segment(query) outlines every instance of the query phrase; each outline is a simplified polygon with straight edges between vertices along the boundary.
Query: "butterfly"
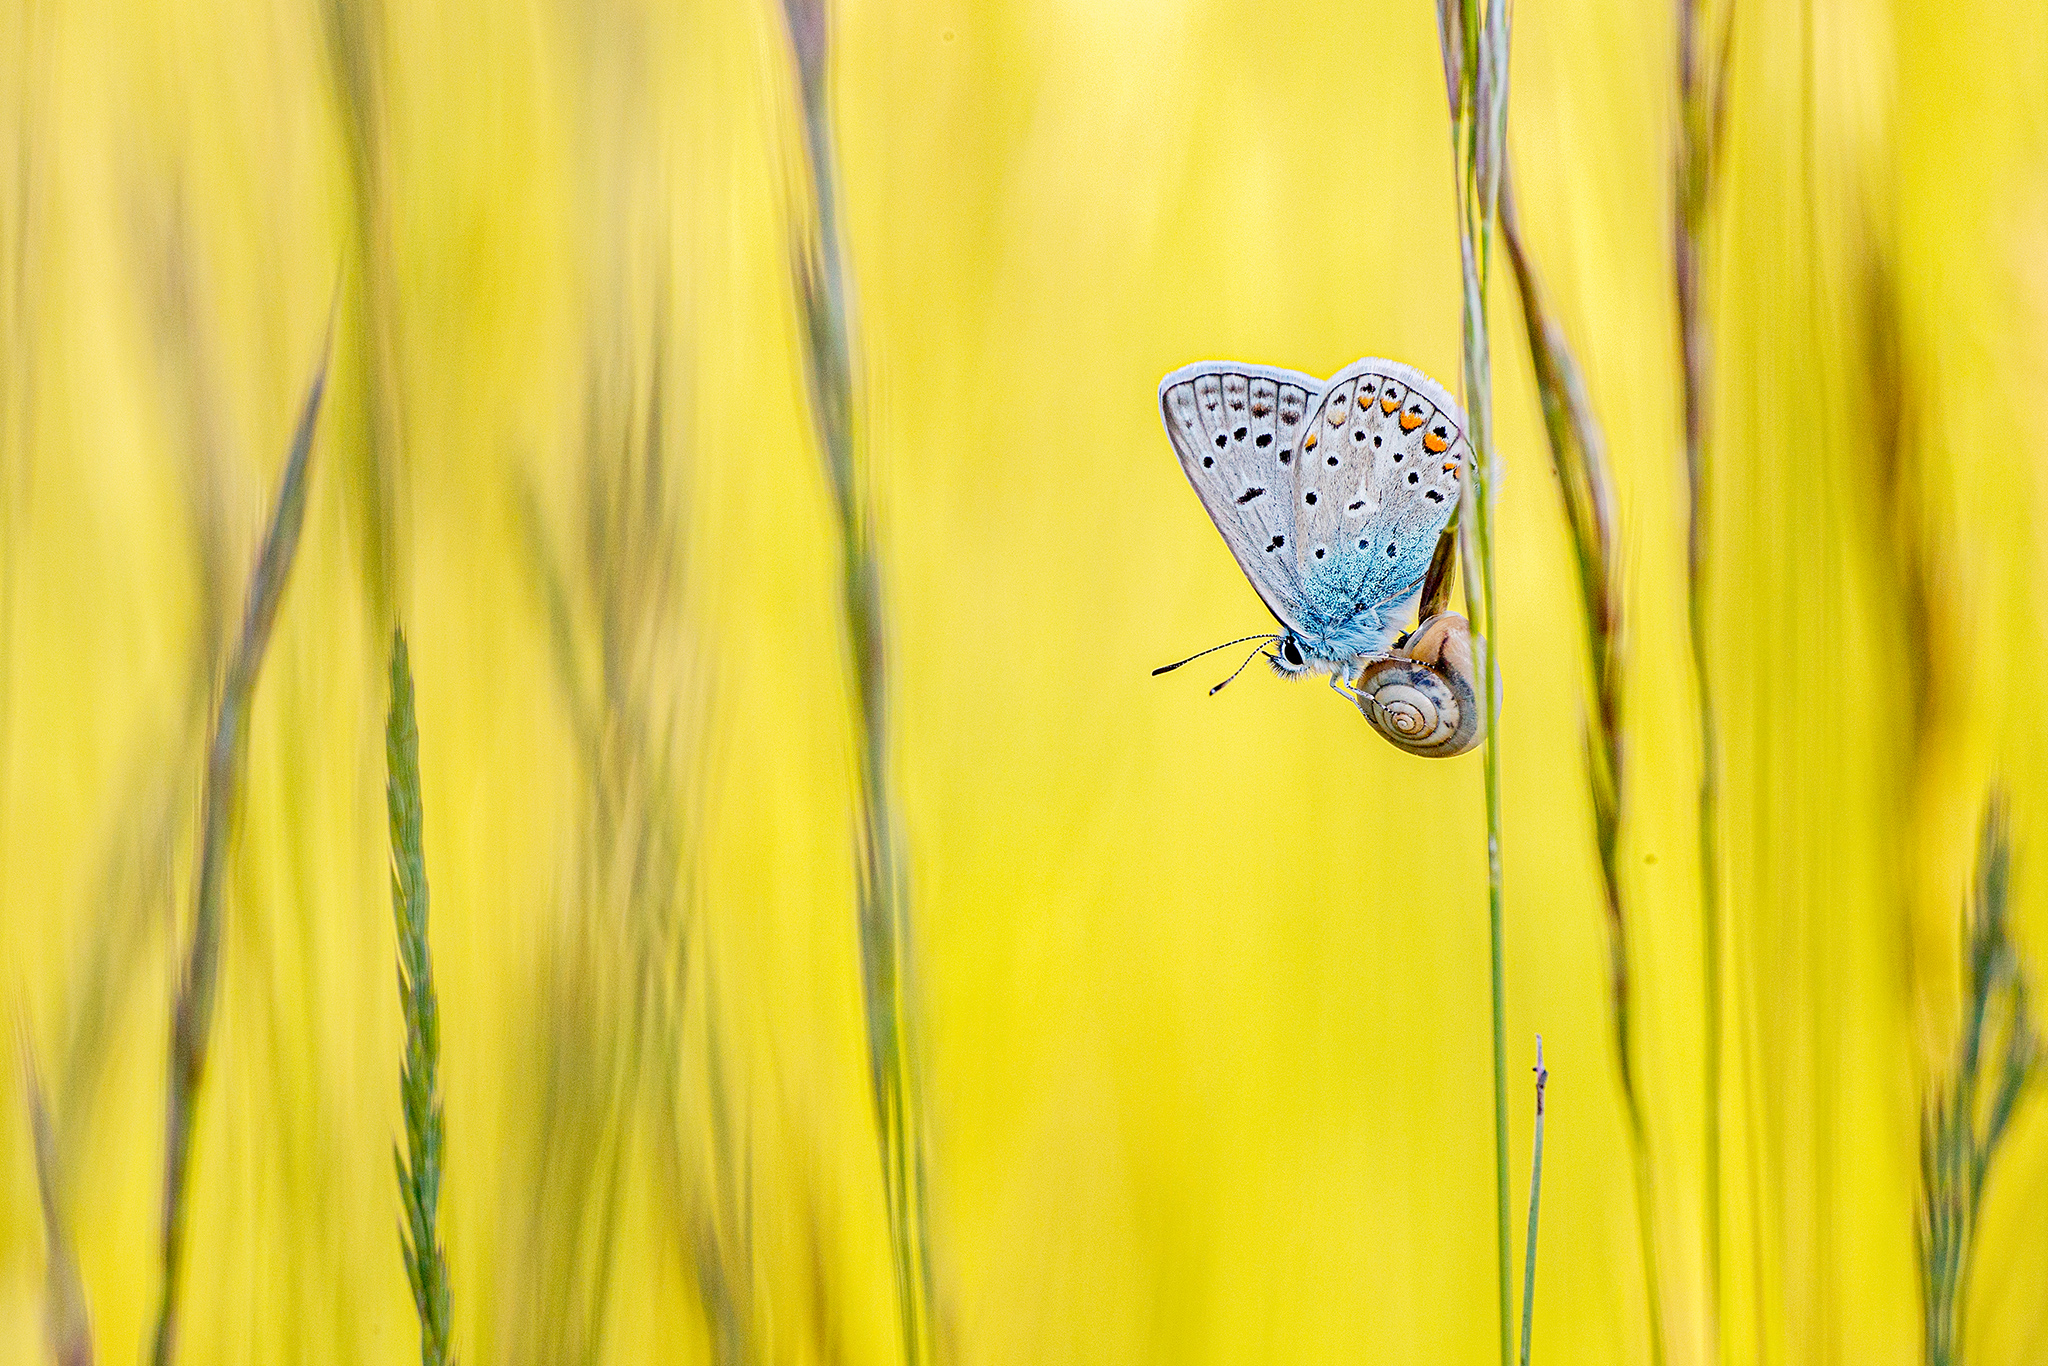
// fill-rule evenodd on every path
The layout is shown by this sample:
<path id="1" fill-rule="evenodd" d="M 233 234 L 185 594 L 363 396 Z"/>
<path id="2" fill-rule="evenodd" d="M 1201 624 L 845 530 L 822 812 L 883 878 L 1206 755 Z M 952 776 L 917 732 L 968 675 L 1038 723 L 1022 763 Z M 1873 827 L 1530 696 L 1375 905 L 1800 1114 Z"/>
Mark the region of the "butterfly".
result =
<path id="1" fill-rule="evenodd" d="M 1279 633 L 1242 638 L 1264 642 L 1244 662 L 1264 653 L 1282 677 L 1329 676 L 1332 688 L 1358 703 L 1353 688 L 1366 661 L 1386 656 L 1414 618 L 1435 545 L 1457 504 L 1470 452 L 1463 409 L 1441 385 L 1410 365 L 1364 357 L 1325 381 L 1291 370 L 1232 362 L 1201 362 L 1169 373 L 1157 393 L 1167 435 L 1191 484 L 1247 578 L 1283 629 Z"/>

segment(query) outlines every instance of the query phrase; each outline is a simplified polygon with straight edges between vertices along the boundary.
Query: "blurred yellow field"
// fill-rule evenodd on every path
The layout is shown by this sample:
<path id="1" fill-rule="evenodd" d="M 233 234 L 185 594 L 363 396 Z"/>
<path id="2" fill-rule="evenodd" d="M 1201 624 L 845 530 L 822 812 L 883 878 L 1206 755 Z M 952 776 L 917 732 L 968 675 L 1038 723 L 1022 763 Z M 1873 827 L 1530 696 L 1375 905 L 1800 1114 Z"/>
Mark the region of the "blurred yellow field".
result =
<path id="1" fill-rule="evenodd" d="M 208 737 L 305 391 L 332 339 L 298 546 L 249 712 L 240 812 L 226 850 L 210 1059 L 195 1100 L 179 1361 L 397 1363 L 419 1350 L 391 1153 L 407 1144 L 386 803 L 387 647 L 395 623 L 411 644 L 447 1140 L 439 1216 L 459 1361 L 886 1363 L 906 1358 L 863 991 L 858 594 L 815 417 L 819 330 L 791 273 L 816 222 L 797 63 L 779 6 L 592 0 L 7 0 L 0 39 L 0 992 L 19 1039 L 0 1087 L 0 1361 L 48 1361 L 66 1340 L 20 1056 L 36 1065 L 95 1360 L 148 1360 L 158 1317 L 172 1009 L 194 920 Z M 848 310 L 852 508 L 871 506 L 887 720 L 878 768 L 908 919 L 902 1071 L 925 1141 L 932 1360 L 948 1363 L 1492 1362 L 1499 1351 L 1483 760 L 1400 754 L 1327 690 L 1253 669 L 1211 698 L 1235 652 L 1157 679 L 1151 669 L 1270 622 L 1190 490 L 1160 425 L 1159 377 L 1216 356 L 1329 375 L 1358 356 L 1398 357 L 1462 392 L 1458 181 L 1435 18 L 1427 5 L 843 0 L 822 20 Z M 2048 10 L 2030 0 L 1737 0 L 1700 298 L 1711 344 L 1704 630 L 1720 740 L 1720 1201 L 1712 1208 L 1682 360 L 1672 278 L 1680 112 L 1673 5 L 1524 0 L 1515 6 L 1507 142 L 1525 240 L 1607 439 L 1626 665 L 1620 870 L 1655 1284 L 1646 1273 L 1587 764 L 1587 625 L 1513 273 L 1494 261 L 1492 333 L 1505 997 L 1516 1290 L 1531 1145 L 1533 1035 L 1550 1065 L 1532 1351 L 1538 1362 L 1901 1363 L 1925 1360 L 1923 1116 L 1951 1078 L 1968 1004 L 1962 916 L 1989 791 L 2010 799 L 2013 943 L 2036 987 L 2048 970 L 2048 728 L 2041 707 L 2048 543 Z M 1953 1361 L 2048 1360 L 2048 1115 L 2037 1062 L 1986 1180 Z"/>

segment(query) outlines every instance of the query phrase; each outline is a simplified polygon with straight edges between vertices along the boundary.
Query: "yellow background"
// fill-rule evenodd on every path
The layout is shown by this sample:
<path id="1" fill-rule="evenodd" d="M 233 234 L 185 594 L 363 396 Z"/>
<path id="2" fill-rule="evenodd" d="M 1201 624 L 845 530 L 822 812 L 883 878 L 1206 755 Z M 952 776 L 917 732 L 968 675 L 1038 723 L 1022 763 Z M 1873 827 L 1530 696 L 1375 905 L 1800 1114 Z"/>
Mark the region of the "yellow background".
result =
<path id="1" fill-rule="evenodd" d="M 383 850 L 384 628 L 371 584 L 371 448 L 386 421 L 387 574 L 413 644 L 448 1103 L 444 1233 L 465 1362 L 700 1360 L 708 1349 L 679 1211 L 702 1197 L 713 1145 L 685 1125 L 680 1185 L 656 1140 L 601 1108 L 625 986 L 613 904 L 590 890 L 594 815 L 549 637 L 521 488 L 532 488 L 542 537 L 568 574 L 605 575 L 578 560 L 589 455 L 643 418 L 660 336 L 665 516 L 679 529 L 680 578 L 657 601 L 662 645 L 634 663 L 639 704 L 674 718 L 690 853 L 672 873 L 696 928 L 678 1067 L 686 1088 L 718 1042 L 746 1156 L 755 1322 L 764 1360 L 887 1361 L 895 1350 L 854 938 L 846 694 L 827 497 L 802 396 L 784 226 L 798 145 L 779 14 L 760 4 L 10 0 L 1 12 L 0 990 L 33 1042 L 59 1118 L 68 1202 L 103 1361 L 134 1360 L 157 1292 L 155 1252 L 172 927 L 189 912 L 195 807 L 217 624 L 232 621 L 333 298 L 343 300 L 304 541 L 257 694 L 210 1069 L 199 1113 L 185 1361 L 407 1360 L 416 1349 L 394 1225 L 400 1033 Z M 1206 522 L 1159 429 L 1153 389 L 1164 371 L 1205 356 L 1330 371 L 1363 353 L 1406 359 L 1455 384 L 1458 250 L 1441 69 L 1428 7 L 849 0 L 834 84 L 886 571 L 900 798 L 909 848 L 942 1331 L 960 1362 L 1485 1362 L 1495 1326 L 1482 804 L 1478 760 L 1410 759 L 1320 689 L 1257 673 L 1212 699 L 1224 656 L 1163 680 L 1151 668 L 1267 618 Z M 1715 334 L 1711 666 L 1723 733 L 1728 898 L 1727 1264 L 1730 1361 L 1904 1363 L 1919 1355 L 1913 1246 L 1919 1102 L 1956 1019 L 1957 909 L 1987 783 L 2014 794 L 2022 945 L 2048 964 L 2042 588 L 2048 499 L 2048 12 L 2030 1 L 1739 4 L 1709 296 Z M 1618 489 L 1632 667 L 1625 840 L 1656 1228 L 1675 1363 L 1703 1361 L 1701 1001 L 1668 184 L 1673 134 L 1673 22 L 1663 5 L 1524 0 L 1515 9 L 1511 138 L 1525 226 L 1608 433 Z M 1580 766 L 1580 616 L 1510 280 L 1494 293 L 1510 1057 L 1515 1184 L 1526 1178 L 1531 1106 L 1523 1068 L 1541 1030 L 1552 1072 L 1534 1353 L 1540 1362 L 1646 1359 L 1645 1296 L 1605 995 L 1606 940 Z M 1969 1305 L 1970 1346 L 1983 1363 L 2048 1354 L 2048 1105 L 2020 1121 L 1994 1178 Z M 43 1240 L 20 1087 L 0 1086 L 0 1356 L 38 1359 Z M 378 187 L 354 173 L 333 47 L 371 32 Z M 1917 638 L 1901 609 L 1897 527 L 1925 526 L 1937 612 Z M 1904 498 L 1887 500 L 1882 416 L 1909 414 Z M 1873 289 L 1889 282 L 1901 364 L 1873 361 Z M 1918 657 L 1933 682 L 1932 726 L 1917 736 L 1908 680 Z M 389 318 L 381 391 L 365 318 Z"/>

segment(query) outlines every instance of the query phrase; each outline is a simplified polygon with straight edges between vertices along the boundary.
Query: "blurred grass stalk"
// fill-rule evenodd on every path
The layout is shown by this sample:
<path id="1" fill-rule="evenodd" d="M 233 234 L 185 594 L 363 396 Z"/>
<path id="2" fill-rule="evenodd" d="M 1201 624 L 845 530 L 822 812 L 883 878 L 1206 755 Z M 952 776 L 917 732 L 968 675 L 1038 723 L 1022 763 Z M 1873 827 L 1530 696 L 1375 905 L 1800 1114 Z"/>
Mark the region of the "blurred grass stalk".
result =
<path id="1" fill-rule="evenodd" d="M 931 1356 L 932 1278 L 928 1243 L 921 1103 L 911 1027 L 911 944 L 906 874 L 889 770 L 887 631 L 870 472 L 865 466 L 858 397 L 854 307 L 839 216 L 829 81 L 830 23 L 826 0 L 784 0 L 783 7 L 800 94 L 809 212 L 792 227 L 791 265 L 801 309 L 805 371 L 812 413 L 836 512 L 856 730 L 859 929 L 869 1058 L 876 1107 L 905 1358 L 915 1366 Z"/>
<path id="2" fill-rule="evenodd" d="M 174 1360 L 195 1105 L 204 1076 L 222 938 L 222 901 L 229 841 L 237 817 L 246 757 L 249 713 L 260 668 L 294 559 L 304 518 L 312 441 L 327 378 L 332 334 L 331 320 L 328 343 L 309 383 L 271 517 L 248 589 L 240 634 L 230 654 L 208 744 L 192 932 L 174 1004 L 166 1115 L 165 1166 L 161 1232 L 162 1287 L 151 1358 L 155 1366 L 167 1366 Z"/>
<path id="3" fill-rule="evenodd" d="M 1709 55 L 1701 50 L 1709 0 L 1677 0 L 1677 47 L 1679 122 L 1674 194 L 1673 269 L 1682 372 L 1684 442 L 1688 497 L 1687 592 L 1690 655 L 1696 698 L 1700 754 L 1696 809 L 1700 891 L 1704 1032 L 1703 1220 L 1708 1281 L 1707 1323 L 1710 1359 L 1721 1359 L 1720 1321 L 1724 1294 L 1721 1236 L 1722 1180 L 1721 1146 L 1723 943 L 1721 913 L 1718 769 L 1720 760 L 1717 717 L 1709 675 L 1706 606 L 1707 577 L 1709 414 L 1712 381 L 1709 336 L 1701 295 L 1711 200 L 1716 182 L 1734 8 L 1733 0 L 1723 8 L 1717 49 Z"/>
<path id="4" fill-rule="evenodd" d="M 25 1019 L 18 1021 L 17 1038 L 25 1107 L 29 1119 L 39 1200 L 45 1229 L 45 1303 L 46 1330 L 53 1360 L 60 1366 L 90 1366 L 94 1359 L 89 1308 L 65 1209 L 63 1172 L 57 1132 L 45 1096 Z"/>
<path id="5" fill-rule="evenodd" d="M 656 302 L 643 387 L 620 311 L 599 310 L 587 380 L 586 432 L 580 453 L 583 553 L 574 579 L 550 549 L 539 496 L 530 484 L 519 485 L 520 522 L 547 618 L 555 665 L 584 767 L 591 828 L 582 876 L 593 923 L 613 928 L 635 999 L 619 1008 L 631 1018 L 625 1038 L 568 1067 L 621 1073 L 596 1102 L 609 1134 L 563 1132 L 565 1140 L 620 1151 L 626 1128 L 616 1112 L 642 1099 L 673 1220 L 721 1366 L 756 1360 L 751 1167 L 733 1116 L 734 1095 L 712 961 L 700 946 L 694 800 L 702 775 L 688 769 L 703 762 L 702 664 L 681 598 L 683 524 L 670 495 L 665 302 Z M 701 963 L 705 1036 L 701 1088 L 686 1083 L 685 1009 L 692 966 Z M 680 1130 L 700 1117 L 710 1130 L 710 1155 L 695 1169 Z M 604 1161 L 592 1147 L 590 1160 L 560 1166 L 586 1172 Z M 587 683 L 585 653 L 595 653 L 598 678 Z M 667 300 L 666 265 L 658 271 L 657 301 Z M 550 1143 L 549 1162 L 567 1144 Z"/>
<path id="6" fill-rule="evenodd" d="M 1492 526 L 1495 468 L 1491 428 L 1491 384 L 1486 292 L 1504 154 L 1504 130 L 1508 90 L 1509 23 L 1504 0 L 1438 0 L 1437 14 L 1458 179 L 1459 235 L 1461 256 L 1463 384 L 1474 457 L 1460 511 L 1466 594 L 1473 621 L 1484 640 L 1485 680 L 1480 692 L 1485 735 L 1483 763 L 1487 827 L 1493 1056 L 1499 1342 L 1503 1366 L 1513 1362 L 1510 1205 L 1508 1184 L 1506 1067 L 1498 711 L 1500 692 L 1496 647 Z"/>
<path id="7" fill-rule="evenodd" d="M 524 1214 L 516 1299 L 502 1317 L 509 1361 L 602 1361 L 612 1312 L 610 1296 L 642 1140 L 654 1159 L 655 1188 L 721 1366 L 759 1358 L 752 1177 L 736 1045 L 723 1022 L 698 873 L 708 706 L 706 660 L 686 595 L 691 330 L 683 328 L 680 361 L 671 355 L 675 265 L 671 190 L 647 54 L 658 45 L 657 13 L 635 5 L 574 4 L 562 11 L 575 25 L 579 202 L 589 206 L 582 435 L 567 459 L 579 497 L 567 501 L 558 537 L 539 487 L 522 473 L 513 486 L 520 532 L 581 766 L 576 874 L 546 951 L 547 980 L 534 1034 L 544 1077 L 527 1188 L 512 1197 Z M 702 1053 L 686 1050 L 693 974 L 700 970 Z"/>
<path id="8" fill-rule="evenodd" d="M 1614 497 L 1603 432 L 1586 394 L 1582 374 L 1558 321 L 1547 313 L 1540 280 L 1521 232 L 1510 166 L 1503 166 L 1499 208 L 1500 228 L 1516 278 L 1545 429 L 1562 495 L 1585 621 L 1592 708 L 1584 728 L 1584 751 L 1609 933 L 1609 983 L 1614 1029 L 1613 1041 L 1630 1139 L 1639 1250 L 1645 1282 L 1652 1363 L 1665 1360 L 1661 1289 L 1653 1216 L 1654 1187 L 1643 1108 L 1636 1081 L 1631 1043 L 1632 995 L 1628 924 L 1617 848 L 1625 785 L 1623 715 L 1625 656 L 1622 576 L 1614 526 Z"/>
<path id="9" fill-rule="evenodd" d="M 1917 1234 L 1926 1366 L 1953 1366 L 1962 1361 L 1962 1323 L 1977 1228 L 1986 1182 L 2016 1106 L 2040 1061 L 2040 1039 L 2029 1007 L 2027 983 L 2009 923 L 2010 843 L 2003 798 L 1994 791 L 1983 818 L 1973 888 L 1963 911 L 1963 1020 L 1954 1065 L 1923 1105 L 1920 1161 L 1922 1185 Z"/>
<path id="10" fill-rule="evenodd" d="M 408 1148 L 394 1155 L 402 1207 L 401 1248 L 420 1326 L 422 1366 L 444 1366 L 450 1360 L 450 1312 L 446 1262 L 437 1231 L 439 1185 L 442 1171 L 443 1111 L 438 1083 L 439 1023 L 428 931 L 429 892 L 424 863 L 418 739 L 408 648 L 402 630 L 394 627 L 389 665 L 390 697 L 386 735 L 387 787 L 391 864 L 391 886 L 398 952 L 398 985 L 406 1032 L 400 1088 Z"/>
<path id="11" fill-rule="evenodd" d="M 325 0 L 322 6 L 333 77 L 340 104 L 352 199 L 350 219 L 355 238 L 358 326 L 352 334 L 358 373 L 363 385 L 363 439 L 349 470 L 349 485 L 362 544 L 364 585 L 375 622 L 389 621 L 394 610 L 400 542 L 397 526 L 398 475 L 403 429 L 400 400 L 397 321 L 399 314 L 388 126 L 384 93 L 386 14 L 382 0 Z"/>

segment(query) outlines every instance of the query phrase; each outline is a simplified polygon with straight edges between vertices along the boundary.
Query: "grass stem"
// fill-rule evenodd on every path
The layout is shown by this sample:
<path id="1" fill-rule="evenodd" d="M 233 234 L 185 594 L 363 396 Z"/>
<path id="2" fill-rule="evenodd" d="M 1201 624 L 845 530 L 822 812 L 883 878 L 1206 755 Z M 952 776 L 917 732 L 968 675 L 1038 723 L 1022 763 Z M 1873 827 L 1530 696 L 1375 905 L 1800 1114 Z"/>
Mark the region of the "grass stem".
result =
<path id="1" fill-rule="evenodd" d="M 29 1117 L 38 1193 L 45 1231 L 46 1326 L 52 1359 L 59 1366 L 92 1366 L 94 1354 L 89 1308 L 64 1206 L 64 1184 L 57 1129 L 50 1112 L 25 1019 L 16 1028 L 25 1107 Z"/>
<path id="2" fill-rule="evenodd" d="M 1519 1366 L 1530 1366 L 1539 1210 L 1545 1117 L 1545 1100 L 1548 1075 L 1544 1062 L 1542 1040 L 1539 1034 L 1536 1039 L 1534 1132 L 1528 1213 L 1525 1237 L 1524 1271 Z"/>
<path id="3" fill-rule="evenodd" d="M 1623 685 L 1626 666 L 1621 561 L 1614 529 L 1614 497 L 1603 432 L 1585 391 L 1581 372 L 1559 322 L 1548 314 L 1539 277 L 1519 224 L 1510 165 L 1503 167 L 1499 211 L 1500 229 L 1516 278 L 1546 433 L 1562 495 L 1585 623 L 1591 703 L 1584 736 L 1585 763 L 1609 935 L 1609 982 L 1615 1054 L 1630 1143 L 1638 1242 L 1646 1289 L 1652 1366 L 1662 1366 L 1666 1350 L 1654 1223 L 1654 1179 L 1632 1045 L 1633 999 L 1628 917 L 1619 856 L 1619 835 L 1626 785 Z"/>
<path id="4" fill-rule="evenodd" d="M 195 1107 L 205 1071 L 222 936 L 222 905 L 229 841 L 238 813 L 246 759 L 248 718 L 257 678 L 295 556 L 304 519 L 312 441 L 327 376 L 328 352 L 323 352 L 303 402 L 275 505 L 249 586 L 240 632 L 229 657 L 208 745 L 193 926 L 174 1003 L 166 1117 L 165 1166 L 160 1241 L 162 1285 L 151 1354 L 152 1366 L 168 1366 L 175 1359 Z"/>
<path id="5" fill-rule="evenodd" d="M 803 187 L 809 219 L 792 234 L 791 257 L 801 310 L 807 392 L 837 516 L 841 586 L 855 715 L 858 918 L 869 1058 L 891 1235 L 903 1353 L 911 1366 L 921 1366 L 934 1352 L 921 1097 L 913 1051 L 911 974 L 912 948 L 906 869 L 890 771 L 888 632 L 870 474 L 865 466 L 853 297 L 839 215 L 833 125 L 829 104 L 830 28 L 827 0 L 784 0 L 784 12 L 799 87 L 805 148 Z"/>
<path id="6" fill-rule="evenodd" d="M 1463 386 L 1474 460 L 1460 511 L 1468 606 L 1483 640 L 1484 677 L 1480 707 L 1485 729 L 1483 776 L 1485 793 L 1494 1103 L 1497 1281 L 1500 1354 L 1503 1366 L 1513 1366 L 1512 1243 L 1508 1168 L 1503 884 L 1501 860 L 1502 809 L 1499 768 L 1499 672 L 1497 660 L 1492 522 L 1497 474 L 1492 430 L 1490 358 L 1486 290 L 1504 150 L 1509 28 L 1505 0 L 1438 0 L 1438 20 L 1457 169 L 1462 291 Z"/>
<path id="7" fill-rule="evenodd" d="M 1721 1359 L 1720 1321 L 1724 1292 L 1721 1228 L 1722 1194 L 1722 1135 L 1723 938 L 1720 875 L 1718 722 L 1710 679 L 1706 611 L 1711 377 L 1708 330 L 1701 295 L 1709 212 L 1716 177 L 1733 11 L 1732 0 L 1725 9 L 1719 45 L 1711 55 L 1701 51 L 1708 0 L 1677 0 L 1679 125 L 1673 242 L 1676 306 L 1682 373 L 1684 442 L 1688 497 L 1687 574 L 1688 634 L 1698 721 L 1699 761 L 1696 813 L 1700 890 L 1703 1014 L 1703 1202 L 1707 1268 L 1710 1359 Z"/>

